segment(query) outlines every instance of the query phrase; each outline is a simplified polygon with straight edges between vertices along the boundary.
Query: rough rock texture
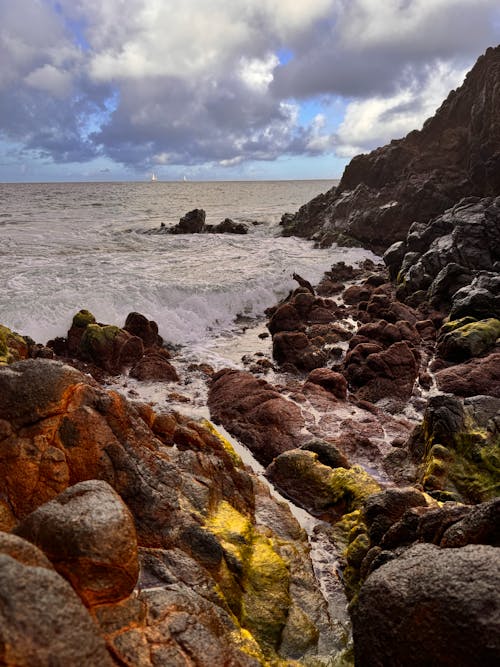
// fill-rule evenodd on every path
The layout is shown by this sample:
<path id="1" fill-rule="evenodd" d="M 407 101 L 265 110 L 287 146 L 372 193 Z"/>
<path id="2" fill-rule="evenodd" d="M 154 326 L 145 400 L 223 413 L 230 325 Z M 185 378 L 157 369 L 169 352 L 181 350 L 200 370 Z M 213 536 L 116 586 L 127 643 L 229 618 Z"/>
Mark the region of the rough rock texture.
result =
<path id="1" fill-rule="evenodd" d="M 86 667 L 109 667 L 114 664 L 96 627 L 83 604 L 71 587 L 58 573 L 43 566 L 30 565 L 2 553 L 0 557 L 0 663 L 8 667 L 32 667 L 50 665 L 57 667 L 67 667 L 71 665 Z"/>
<path id="2" fill-rule="evenodd" d="M 24 338 L 3 325 L 0 325 L 0 365 L 4 365 L 27 358 L 29 350 L 28 345 Z"/>
<path id="3" fill-rule="evenodd" d="M 255 378 L 251 373 L 226 369 L 214 375 L 210 388 L 208 403 L 212 419 L 217 423 L 223 423 L 225 428 L 246 444 L 260 462 L 267 466 L 274 457 L 287 450 L 298 446 L 305 439 L 300 433 L 305 424 L 300 410 L 296 404 L 285 399 L 264 380 Z"/>
<path id="4" fill-rule="evenodd" d="M 438 386 L 441 391 L 454 394 L 462 397 L 466 397 L 486 394 L 500 399 L 500 352 L 494 352 L 485 357 L 473 359 L 465 363 L 456 365 L 436 372 L 436 381 Z"/>
<path id="5" fill-rule="evenodd" d="M 300 210 L 296 215 L 283 221 L 287 235 L 293 233 L 303 236 L 335 239 L 335 235 L 346 234 L 372 246 L 387 247 L 396 240 L 404 238 L 411 224 L 415 221 L 425 223 L 451 206 L 464 196 L 495 196 L 500 190 L 500 121 L 497 113 L 500 103 L 500 47 L 488 49 L 478 60 L 460 88 L 451 92 L 433 117 L 426 121 L 422 130 L 409 133 L 404 139 L 394 141 L 365 155 L 356 156 L 346 168 L 338 187 L 318 197 Z"/>
<path id="6" fill-rule="evenodd" d="M 276 504 L 247 471 L 232 446 L 211 428 L 174 413 L 156 414 L 148 404 L 131 405 L 119 394 L 103 390 L 91 378 L 64 364 L 42 359 L 18 362 L 0 369 L 0 521 L 7 530 L 20 521 L 60 567 L 57 550 L 71 558 L 75 555 L 73 577 L 82 565 L 75 588 L 85 579 L 85 595 L 90 591 L 93 612 L 102 622 L 102 629 L 112 653 L 124 664 L 256 665 L 311 656 L 323 660 L 345 647 L 345 637 L 329 622 L 326 606 L 312 574 L 306 538 L 286 507 Z M 141 553 L 162 552 L 159 559 L 151 557 L 139 583 L 140 592 L 116 603 L 131 588 L 99 568 L 91 577 L 92 567 L 114 542 L 124 567 L 135 546 L 122 505 L 104 483 L 109 483 L 132 512 Z M 109 500 L 95 502 L 76 492 L 97 485 Z M 91 558 L 84 563 L 78 558 L 83 544 L 90 546 Z M 168 572 L 158 579 L 161 562 L 169 562 Z M 268 428 L 267 418 L 262 417 L 261 437 Z M 103 512 L 108 518 L 105 528 L 99 520 Z M 112 529 L 124 519 L 119 535 Z M 91 664 L 82 659 L 64 664 Z M 72 527 L 75 505 L 79 519 Z M 36 519 L 42 513 L 44 520 L 37 524 Z M 58 549 L 48 553 L 55 541 Z"/>
<path id="7" fill-rule="evenodd" d="M 133 518 L 118 494 L 105 481 L 89 480 L 72 486 L 51 501 L 41 506 L 24 519 L 16 529 L 16 533 L 39 547 L 47 556 L 59 573 L 68 579 L 87 606 L 116 602 L 129 596 L 134 589 L 138 576 L 137 540 Z"/>
<path id="8" fill-rule="evenodd" d="M 415 431 L 409 443 L 409 449 L 412 459 L 419 464 L 419 478 L 425 490 L 440 500 L 454 500 L 477 503 L 492 499 L 500 494 L 500 399 L 489 396 L 475 396 L 464 400 L 448 394 L 430 397 L 424 416 L 424 421 Z"/>
<path id="9" fill-rule="evenodd" d="M 398 558 L 384 565 L 371 574 L 362 586 L 358 601 L 352 613 L 355 659 L 358 667 L 408 667 L 460 665 L 464 667 L 494 666 L 500 659 L 500 556 L 497 548 L 472 545 L 457 549 L 440 549 L 434 545 L 421 544 L 411 548 Z"/>

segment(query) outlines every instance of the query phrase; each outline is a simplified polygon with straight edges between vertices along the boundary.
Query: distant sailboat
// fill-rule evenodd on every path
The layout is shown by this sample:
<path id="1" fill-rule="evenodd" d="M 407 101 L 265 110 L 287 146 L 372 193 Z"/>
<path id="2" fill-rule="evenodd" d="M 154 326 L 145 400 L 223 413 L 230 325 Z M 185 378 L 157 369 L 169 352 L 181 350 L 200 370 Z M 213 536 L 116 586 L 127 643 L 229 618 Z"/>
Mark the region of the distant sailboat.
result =
<path id="1" fill-rule="evenodd" d="M 153 172 L 151 176 L 151 182 L 155 182 L 159 179 L 157 179 L 157 175 Z"/>

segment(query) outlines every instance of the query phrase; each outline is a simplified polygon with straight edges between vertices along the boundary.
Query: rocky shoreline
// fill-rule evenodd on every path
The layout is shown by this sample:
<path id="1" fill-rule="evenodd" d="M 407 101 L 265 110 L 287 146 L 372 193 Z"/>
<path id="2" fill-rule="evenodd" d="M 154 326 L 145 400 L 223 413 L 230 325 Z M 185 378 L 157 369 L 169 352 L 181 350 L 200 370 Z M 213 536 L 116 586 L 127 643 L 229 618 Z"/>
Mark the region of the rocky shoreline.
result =
<path id="1" fill-rule="evenodd" d="M 494 666 L 500 661 L 500 196 L 472 190 L 422 220 L 410 214 L 411 200 L 405 201 L 406 228 L 379 240 L 385 246 L 384 265 L 367 261 L 357 268 L 338 262 L 315 287 L 296 274 L 297 288 L 266 312 L 268 337 L 260 331 L 259 352 L 245 357 L 239 367 L 214 369 L 208 362 L 182 366 L 181 352 L 164 341 L 156 323 L 134 311 L 122 326 L 100 322 L 87 310 L 76 312 L 66 336 L 41 344 L 0 325 L 0 663 L 10 666 L 29 665 L 152 667 L 169 665 L 420 667 L 424 665 Z M 184 383 L 194 377 L 206 386 L 206 405 L 211 421 L 191 417 Z M 466 82 L 465 90 L 476 90 L 476 81 L 490 81 L 500 50 L 488 51 Z M 224 431 L 246 447 L 265 470 L 266 483 L 246 465 Z M 154 406 L 126 383 L 139 387 L 159 383 L 167 400 Z M 484 182 L 490 187 L 500 170 L 490 140 Z M 310 516 L 309 536 L 274 489 Z M 457 91 L 441 109 L 458 108 L 464 93 Z M 476 188 L 480 162 L 471 139 Z M 374 157 L 353 162 L 347 176 Z M 399 164 L 400 148 L 384 152 Z M 440 171 L 440 192 L 456 192 L 442 186 L 447 175 Z M 358 201 L 356 219 L 369 219 Z M 378 208 L 397 214 L 384 198 Z M 342 230 L 351 236 L 357 227 L 348 224 Z M 308 234 L 319 230 L 311 218 Z M 422 136 L 432 135 L 432 122 Z"/>

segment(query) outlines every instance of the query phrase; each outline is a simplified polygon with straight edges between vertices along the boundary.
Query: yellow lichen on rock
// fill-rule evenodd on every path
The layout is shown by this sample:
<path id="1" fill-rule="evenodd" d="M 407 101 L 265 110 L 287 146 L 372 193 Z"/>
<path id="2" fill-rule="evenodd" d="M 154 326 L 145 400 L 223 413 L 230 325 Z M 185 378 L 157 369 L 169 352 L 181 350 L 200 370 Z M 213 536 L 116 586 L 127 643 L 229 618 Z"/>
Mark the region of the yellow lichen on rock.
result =
<path id="1" fill-rule="evenodd" d="M 243 467 L 243 462 L 240 456 L 236 452 L 230 441 L 226 438 L 217 430 L 212 422 L 206 419 L 202 419 L 201 424 L 213 435 L 218 439 L 225 449 L 230 456 L 233 462 L 237 467 Z"/>

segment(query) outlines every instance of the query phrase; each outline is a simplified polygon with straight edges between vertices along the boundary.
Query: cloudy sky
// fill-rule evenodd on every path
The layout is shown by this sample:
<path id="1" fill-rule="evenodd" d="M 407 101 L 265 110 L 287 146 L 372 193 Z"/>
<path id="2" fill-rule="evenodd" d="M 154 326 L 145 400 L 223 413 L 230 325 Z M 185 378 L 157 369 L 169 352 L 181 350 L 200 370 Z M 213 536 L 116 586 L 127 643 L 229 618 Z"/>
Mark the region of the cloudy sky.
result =
<path id="1" fill-rule="evenodd" d="M 143 180 L 154 170 L 160 179 L 338 178 L 350 156 L 369 150 L 422 125 L 485 49 L 500 42 L 500 0 L 233 0 L 0 0 L 0 181 L 81 180 Z"/>

